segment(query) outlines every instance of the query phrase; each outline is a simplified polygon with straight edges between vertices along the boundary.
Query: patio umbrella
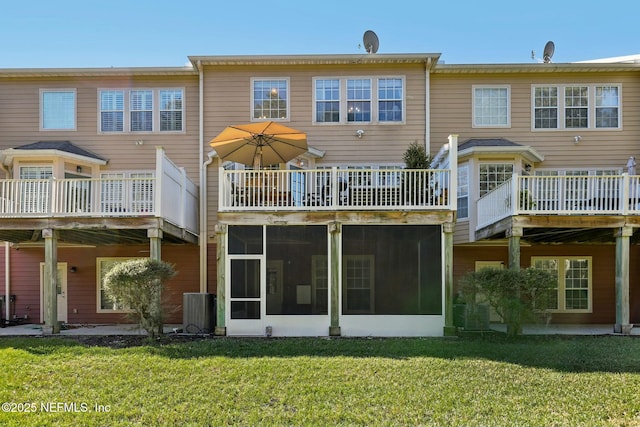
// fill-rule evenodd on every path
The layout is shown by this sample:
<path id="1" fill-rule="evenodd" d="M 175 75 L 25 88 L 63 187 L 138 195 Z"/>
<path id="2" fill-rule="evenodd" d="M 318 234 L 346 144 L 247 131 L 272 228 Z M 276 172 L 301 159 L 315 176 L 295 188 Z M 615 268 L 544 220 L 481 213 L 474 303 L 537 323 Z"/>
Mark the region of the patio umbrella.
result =
<path id="1" fill-rule="evenodd" d="M 286 162 L 306 152 L 308 148 L 306 134 L 298 130 L 290 128 L 279 123 L 270 121 L 266 122 L 253 123 L 226 127 L 221 133 L 210 141 L 210 146 L 215 149 L 219 156 L 225 160 L 233 161 L 258 168 L 262 166 Z"/>

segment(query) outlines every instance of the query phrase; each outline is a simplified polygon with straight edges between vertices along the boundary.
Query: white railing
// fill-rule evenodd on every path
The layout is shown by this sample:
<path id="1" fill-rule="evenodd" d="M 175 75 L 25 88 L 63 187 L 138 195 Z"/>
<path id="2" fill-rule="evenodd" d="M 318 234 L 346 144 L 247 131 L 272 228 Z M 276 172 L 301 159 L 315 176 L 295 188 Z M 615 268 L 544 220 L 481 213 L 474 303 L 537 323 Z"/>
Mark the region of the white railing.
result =
<path id="1" fill-rule="evenodd" d="M 489 192 L 479 199 L 477 204 L 478 220 L 477 228 L 481 228 L 496 222 L 506 217 L 514 214 L 513 191 L 513 178 L 511 178 Z"/>
<path id="2" fill-rule="evenodd" d="M 514 174 L 511 178 L 482 197 L 477 203 L 478 217 L 477 230 L 509 216 L 522 214 L 533 215 L 617 215 L 640 214 L 640 176 L 618 175 L 578 176 L 521 176 Z"/>
<path id="3" fill-rule="evenodd" d="M 369 210 L 451 209 L 453 200 L 450 189 L 451 171 L 443 169 L 413 170 L 401 169 L 339 169 L 334 167 L 330 169 L 298 170 L 228 170 L 220 169 L 219 211 L 277 210 Z"/>
<path id="4" fill-rule="evenodd" d="M 184 169 L 176 166 L 166 157 L 163 150 L 159 149 L 157 155 L 157 166 L 153 177 L 127 178 L 47 179 L 12 179 L 0 180 L 0 217 L 105 217 L 128 216 L 152 216 L 161 217 L 178 226 L 191 231 L 198 231 L 198 190 L 194 183 L 187 178 Z"/>

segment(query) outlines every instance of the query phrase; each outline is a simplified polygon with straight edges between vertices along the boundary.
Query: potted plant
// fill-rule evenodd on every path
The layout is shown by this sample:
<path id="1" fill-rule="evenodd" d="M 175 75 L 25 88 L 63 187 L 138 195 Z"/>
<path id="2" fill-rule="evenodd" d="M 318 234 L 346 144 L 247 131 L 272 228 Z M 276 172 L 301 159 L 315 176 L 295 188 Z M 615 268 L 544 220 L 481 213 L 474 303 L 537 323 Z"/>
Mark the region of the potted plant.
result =
<path id="1" fill-rule="evenodd" d="M 405 203 L 412 204 L 423 204 L 426 200 L 426 193 L 424 190 L 429 186 L 429 177 L 423 173 L 416 170 L 424 170 L 429 169 L 431 160 L 430 155 L 426 151 L 425 147 L 414 140 L 407 148 L 403 155 L 403 160 L 405 164 L 405 169 L 417 171 L 411 174 L 404 174 L 402 182 L 403 192 L 405 199 Z"/>

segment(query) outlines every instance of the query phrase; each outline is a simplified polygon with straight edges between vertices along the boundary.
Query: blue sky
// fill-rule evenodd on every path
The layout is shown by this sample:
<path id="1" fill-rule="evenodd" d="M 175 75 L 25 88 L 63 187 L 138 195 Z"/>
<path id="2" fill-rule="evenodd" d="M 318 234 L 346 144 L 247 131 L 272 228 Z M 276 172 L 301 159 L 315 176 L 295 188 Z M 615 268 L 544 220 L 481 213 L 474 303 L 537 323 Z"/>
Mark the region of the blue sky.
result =
<path id="1" fill-rule="evenodd" d="M 280 0 L 261 1 L 235 0 L 116 0 L 106 1 L 84 0 L 4 0 L 0 12 L 0 68 L 180 66 L 186 64 L 189 55 L 345 54 L 363 53 L 362 36 L 366 30 L 375 30 L 380 42 L 378 53 L 442 53 L 441 60 L 447 63 L 532 63 L 531 50 L 541 59 L 545 43 L 551 39 L 555 44 L 554 62 L 568 62 L 640 53 L 640 32 L 637 24 L 640 14 L 640 2 L 636 0 L 597 2 L 593 0 L 539 0 L 534 2 L 523 0 L 497 1 L 445 0 L 437 2 L 426 0 L 342 0 L 338 1 Z"/>

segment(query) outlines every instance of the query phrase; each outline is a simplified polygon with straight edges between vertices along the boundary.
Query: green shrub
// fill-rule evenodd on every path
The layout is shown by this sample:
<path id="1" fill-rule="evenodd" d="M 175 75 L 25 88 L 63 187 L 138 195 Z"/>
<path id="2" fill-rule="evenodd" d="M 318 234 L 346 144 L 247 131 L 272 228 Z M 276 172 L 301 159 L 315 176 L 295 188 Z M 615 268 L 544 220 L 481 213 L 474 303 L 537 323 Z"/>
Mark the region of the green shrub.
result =
<path id="1" fill-rule="evenodd" d="M 523 324 L 528 322 L 532 323 L 547 319 L 549 315 L 548 308 L 553 300 L 558 279 L 550 272 L 533 268 L 521 269 L 497 269 L 487 268 L 478 271 L 465 274 L 460 281 L 461 290 L 467 304 L 473 307 L 477 302 L 479 296 L 483 297 L 502 319 L 507 326 L 507 335 L 514 336 L 521 333 Z"/>
<path id="2" fill-rule="evenodd" d="M 107 295 L 121 305 L 131 309 L 129 315 L 132 320 L 136 322 L 153 338 L 158 334 L 162 334 L 163 318 L 161 299 L 162 292 L 165 282 L 176 274 L 172 265 L 165 262 L 146 258 L 122 262 L 114 266 L 105 276 L 103 286 Z"/>

